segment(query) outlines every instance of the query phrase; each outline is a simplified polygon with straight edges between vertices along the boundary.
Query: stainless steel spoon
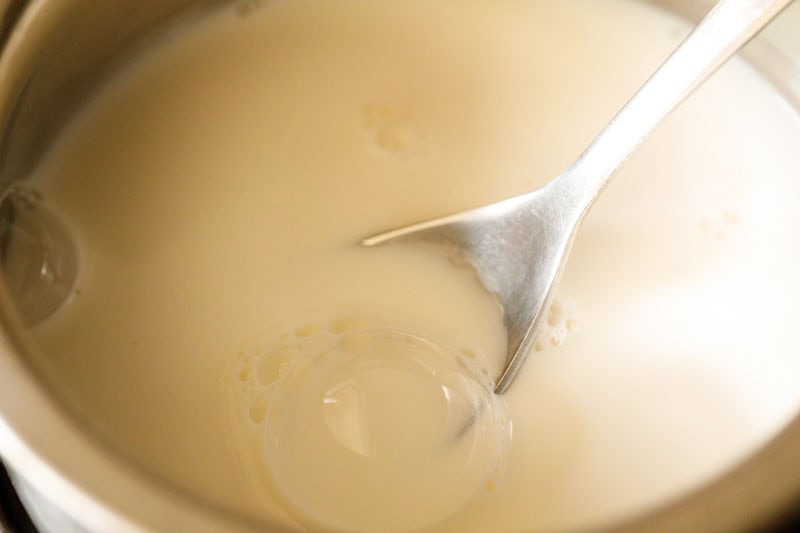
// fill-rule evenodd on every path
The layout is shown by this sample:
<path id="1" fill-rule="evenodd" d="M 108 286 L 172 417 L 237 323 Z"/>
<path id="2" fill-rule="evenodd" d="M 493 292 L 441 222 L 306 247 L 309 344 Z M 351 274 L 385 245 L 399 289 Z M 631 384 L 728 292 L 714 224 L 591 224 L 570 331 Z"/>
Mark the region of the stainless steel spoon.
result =
<path id="1" fill-rule="evenodd" d="M 578 228 L 590 207 L 622 164 L 643 142 L 657 125 L 696 88 L 793 0 L 721 0 L 634 96 L 569 169 L 542 187 L 530 193 L 479 208 L 397 229 L 367 238 L 361 243 L 367 247 L 397 241 L 435 244 L 462 262 L 472 265 L 486 290 L 497 295 L 503 308 L 508 340 L 507 357 L 504 369 L 496 382 L 495 393 L 504 393 L 512 383 L 530 351 L 558 281 Z"/>

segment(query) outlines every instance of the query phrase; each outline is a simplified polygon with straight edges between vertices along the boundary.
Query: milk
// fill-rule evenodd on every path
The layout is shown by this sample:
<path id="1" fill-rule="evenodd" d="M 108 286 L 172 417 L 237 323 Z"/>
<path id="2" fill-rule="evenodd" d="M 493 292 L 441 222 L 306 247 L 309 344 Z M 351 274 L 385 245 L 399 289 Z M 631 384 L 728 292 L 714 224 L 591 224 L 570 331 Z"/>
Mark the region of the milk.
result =
<path id="1" fill-rule="evenodd" d="M 549 1 L 385 2 L 294 0 L 217 13 L 149 51 L 108 81 L 68 129 L 37 172 L 35 185 L 73 229 L 81 253 L 81 272 L 73 299 L 33 332 L 42 352 L 37 362 L 65 399 L 105 439 L 149 470 L 219 506 L 289 526 L 376 528 L 361 515 L 333 516 L 332 492 L 309 501 L 307 487 L 350 475 L 342 463 L 304 471 L 302 458 L 369 457 L 378 437 L 406 427 L 410 442 L 432 458 L 440 441 L 443 459 L 424 463 L 423 455 L 375 463 L 408 486 L 422 479 L 405 515 L 383 490 L 352 489 L 365 509 L 384 509 L 385 530 L 424 527 L 439 531 L 511 531 L 594 527 L 652 508 L 722 473 L 772 436 L 797 411 L 800 341 L 797 337 L 800 255 L 797 242 L 800 154 L 798 118 L 750 67 L 735 59 L 673 115 L 623 169 L 589 216 L 576 243 L 547 324 L 518 380 L 502 399 L 484 393 L 501 369 L 506 348 L 501 311 L 470 273 L 422 250 L 399 247 L 360 249 L 356 243 L 369 234 L 528 192 L 564 170 L 689 30 L 680 20 L 635 1 Z M 277 403 L 310 420 L 304 446 L 276 447 Z M 381 407 L 376 416 L 355 416 L 363 403 L 329 394 L 329 385 L 356 377 Z M 433 374 L 401 357 L 388 360 L 409 338 L 421 341 L 419 361 L 436 361 Z M 357 373 L 361 359 L 403 370 L 395 378 Z M 471 377 L 454 389 L 471 393 L 448 400 L 438 387 L 443 376 Z M 412 446 L 387 437 L 380 449 L 403 454 Z M 453 499 L 442 498 L 449 479 L 464 475 Z M 300 375 L 319 388 L 292 388 L 287 377 Z M 460 427 L 477 411 L 480 417 L 464 439 Z M 325 397 L 342 403 L 344 411 L 325 411 Z M 404 390 L 420 393 L 395 411 Z M 321 356 L 335 354 L 327 375 Z"/>

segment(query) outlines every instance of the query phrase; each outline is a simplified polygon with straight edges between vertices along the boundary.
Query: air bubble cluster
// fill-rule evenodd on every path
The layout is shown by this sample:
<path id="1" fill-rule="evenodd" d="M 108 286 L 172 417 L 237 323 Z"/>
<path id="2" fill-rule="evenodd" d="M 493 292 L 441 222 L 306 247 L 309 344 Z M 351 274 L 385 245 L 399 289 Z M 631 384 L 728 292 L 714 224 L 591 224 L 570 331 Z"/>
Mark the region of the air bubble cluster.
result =
<path id="1" fill-rule="evenodd" d="M 554 348 L 562 345 L 569 334 L 578 328 L 578 317 L 574 306 L 563 300 L 556 298 L 549 307 L 545 320 L 541 326 L 534 345 L 534 349 L 538 352 L 544 351 L 550 348 Z"/>
<path id="2" fill-rule="evenodd" d="M 501 482 L 511 437 L 511 426 L 503 398 L 493 394 L 493 384 L 474 349 L 453 350 L 449 345 L 388 327 L 379 320 L 349 317 L 330 321 L 306 322 L 288 329 L 293 333 L 265 336 L 238 353 L 229 371 L 233 412 L 238 424 L 249 436 L 250 448 L 239 451 L 258 463 L 295 517 L 313 527 L 347 530 L 413 530 L 436 523 L 455 513 L 478 494 L 494 492 Z"/>
<path id="3" fill-rule="evenodd" d="M 404 158 L 421 156 L 426 154 L 427 150 L 425 144 L 425 132 L 415 114 L 408 108 L 390 105 L 374 106 L 364 106 L 364 124 L 373 137 L 377 147 L 383 151 L 394 156 Z"/>
<path id="4" fill-rule="evenodd" d="M 341 319 L 325 324 L 321 322 L 306 322 L 294 327 L 291 334 L 268 335 L 259 338 L 237 354 L 229 374 L 236 377 L 233 387 L 237 402 L 241 405 L 252 423 L 259 424 L 263 422 L 275 385 L 304 354 L 316 354 L 322 356 L 338 345 L 354 342 L 358 337 L 357 331 L 379 326 L 378 322 L 352 319 Z"/>
<path id="5" fill-rule="evenodd" d="M 719 215 L 703 219 L 699 225 L 704 234 L 718 240 L 727 240 L 735 228 L 739 223 L 739 216 L 736 212 L 728 210 Z"/>

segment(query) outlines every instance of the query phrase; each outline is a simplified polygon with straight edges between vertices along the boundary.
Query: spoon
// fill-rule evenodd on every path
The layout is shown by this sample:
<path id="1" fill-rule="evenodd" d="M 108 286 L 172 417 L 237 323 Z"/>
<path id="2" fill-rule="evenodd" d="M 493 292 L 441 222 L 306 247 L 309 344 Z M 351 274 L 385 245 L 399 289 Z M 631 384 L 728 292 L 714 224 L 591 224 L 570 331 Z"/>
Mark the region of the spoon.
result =
<path id="1" fill-rule="evenodd" d="M 378 234 L 363 240 L 362 244 L 369 247 L 396 241 L 437 245 L 460 264 L 466 263 L 473 267 L 486 290 L 496 295 L 503 309 L 508 342 L 504 368 L 495 384 L 495 392 L 502 395 L 514 380 L 532 347 L 578 229 L 589 209 L 615 173 L 661 121 L 718 68 L 787 6 L 793 0 L 720 0 L 704 19 L 622 109 L 575 162 L 563 173 L 535 191 L 482 207 Z"/>

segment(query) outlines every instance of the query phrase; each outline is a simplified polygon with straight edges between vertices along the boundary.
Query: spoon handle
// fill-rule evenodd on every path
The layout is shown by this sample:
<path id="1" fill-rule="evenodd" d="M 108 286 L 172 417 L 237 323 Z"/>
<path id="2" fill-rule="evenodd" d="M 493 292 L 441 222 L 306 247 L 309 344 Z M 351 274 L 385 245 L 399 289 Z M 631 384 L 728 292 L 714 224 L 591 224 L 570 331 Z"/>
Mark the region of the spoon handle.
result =
<path id="1" fill-rule="evenodd" d="M 568 170 L 550 184 L 558 188 L 563 197 L 571 199 L 579 217 L 583 216 L 616 171 L 642 143 L 656 126 L 698 86 L 794 0 L 720 0 L 694 30 L 629 101 Z"/>

